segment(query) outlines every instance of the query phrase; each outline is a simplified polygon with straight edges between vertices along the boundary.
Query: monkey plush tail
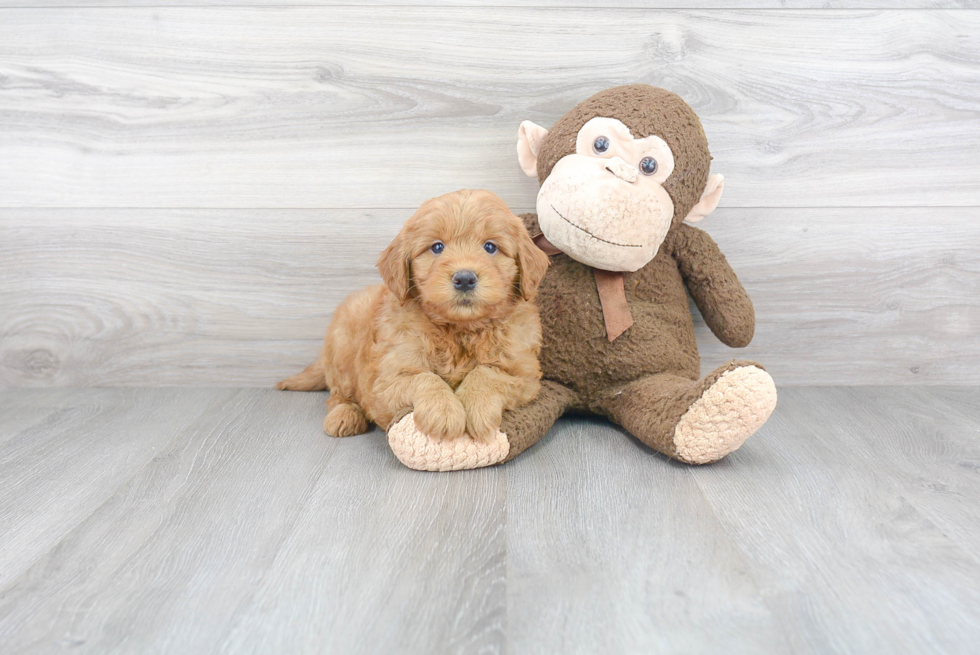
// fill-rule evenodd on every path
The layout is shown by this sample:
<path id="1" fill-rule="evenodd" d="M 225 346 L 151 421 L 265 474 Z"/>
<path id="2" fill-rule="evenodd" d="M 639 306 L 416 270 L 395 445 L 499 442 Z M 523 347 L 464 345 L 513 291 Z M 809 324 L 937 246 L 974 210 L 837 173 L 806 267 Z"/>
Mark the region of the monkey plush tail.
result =
<path id="1" fill-rule="evenodd" d="M 325 390 L 328 388 L 325 377 L 325 372 L 318 361 L 313 363 L 301 372 L 278 383 L 276 387 L 281 390 L 304 391 L 316 391 Z"/>

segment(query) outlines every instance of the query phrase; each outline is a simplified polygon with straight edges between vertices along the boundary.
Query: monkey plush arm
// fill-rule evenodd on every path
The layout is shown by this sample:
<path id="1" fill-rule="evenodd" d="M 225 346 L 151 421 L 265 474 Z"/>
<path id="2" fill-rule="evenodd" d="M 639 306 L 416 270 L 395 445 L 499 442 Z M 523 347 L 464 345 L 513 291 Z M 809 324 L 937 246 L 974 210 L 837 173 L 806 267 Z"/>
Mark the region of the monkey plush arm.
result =
<path id="1" fill-rule="evenodd" d="M 671 231 L 672 251 L 687 288 L 712 332 L 724 343 L 730 347 L 745 347 L 751 342 L 755 328 L 755 317 L 753 305 L 747 293 L 716 244 L 707 233 L 686 224 L 682 224 Z"/>

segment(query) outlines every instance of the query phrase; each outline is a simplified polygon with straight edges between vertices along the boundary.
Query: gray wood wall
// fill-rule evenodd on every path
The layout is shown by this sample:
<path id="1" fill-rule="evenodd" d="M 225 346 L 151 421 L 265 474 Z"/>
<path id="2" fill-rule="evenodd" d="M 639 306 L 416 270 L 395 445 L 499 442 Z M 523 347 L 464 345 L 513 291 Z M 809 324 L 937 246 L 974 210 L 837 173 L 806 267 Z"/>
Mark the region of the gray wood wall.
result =
<path id="1" fill-rule="evenodd" d="M 68 0 L 0 0 L 0 386 L 267 385 L 312 361 L 333 307 L 351 290 L 375 281 L 374 258 L 421 200 L 461 187 L 489 187 L 520 211 L 533 210 L 536 182 L 523 176 L 514 156 L 517 125 L 526 118 L 548 126 L 574 103 L 607 86 L 642 81 L 675 90 L 699 112 L 713 149 L 714 169 L 728 178 L 722 208 L 701 224 L 721 245 L 755 301 L 759 323 L 754 343 L 742 352 L 725 348 L 697 321 L 705 369 L 735 355 L 757 358 L 782 385 L 980 383 L 980 17 L 977 2 L 800 1 L 670 2 L 670 10 L 644 8 L 642 2 L 548 0 L 526 9 L 504 1 L 360 4 L 231 2 Z"/>

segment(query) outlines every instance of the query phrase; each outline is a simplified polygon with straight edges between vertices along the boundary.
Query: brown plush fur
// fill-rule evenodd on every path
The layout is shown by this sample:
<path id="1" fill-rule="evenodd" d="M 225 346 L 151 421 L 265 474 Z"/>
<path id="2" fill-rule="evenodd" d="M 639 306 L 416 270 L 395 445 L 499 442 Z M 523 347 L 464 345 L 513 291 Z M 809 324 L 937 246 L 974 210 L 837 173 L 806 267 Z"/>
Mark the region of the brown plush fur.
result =
<path id="1" fill-rule="evenodd" d="M 371 421 L 385 428 L 413 408 L 416 425 L 434 438 L 457 438 L 465 432 L 478 439 L 489 439 L 500 426 L 502 412 L 531 402 L 540 388 L 539 354 L 541 333 L 537 309 L 532 302 L 548 264 L 547 257 L 533 245 L 524 226 L 500 198 L 489 192 L 464 190 L 426 201 L 408 221 L 379 259 L 378 266 L 385 283 L 353 294 L 339 306 L 328 329 L 320 358 L 303 372 L 277 385 L 283 390 L 331 389 L 324 429 L 329 435 L 341 437 L 366 432 Z M 478 281 L 472 292 L 463 293 L 453 287 L 452 275 L 461 270 L 475 271 Z M 490 240 L 500 249 L 494 254 L 487 253 L 483 245 Z M 439 240 L 446 248 L 436 255 L 430 247 Z"/>
<path id="2" fill-rule="evenodd" d="M 556 418 L 569 409 L 608 416 L 651 447 L 676 458 L 671 435 L 681 416 L 722 374 L 739 366 L 760 366 L 754 362 L 732 361 L 699 381 L 700 363 L 688 301 L 689 292 L 714 334 L 730 347 L 745 347 L 753 337 L 755 316 L 751 301 L 714 241 L 705 233 L 682 222 L 705 189 L 711 159 L 701 124 L 693 110 L 674 93 L 641 84 L 605 90 L 579 104 L 556 122 L 541 146 L 538 162 L 539 181 L 544 182 L 557 161 L 575 151 L 576 132 L 590 119 L 598 116 L 620 119 L 638 139 L 657 134 L 669 144 L 676 160 L 674 172 L 664 185 L 675 207 L 672 227 L 655 258 L 635 273 L 625 273 L 625 291 L 634 322 L 632 327 L 610 343 L 607 337 L 593 270 L 564 254 L 554 254 L 538 295 L 544 338 L 540 361 L 545 379 L 538 399 L 527 407 L 504 414 L 502 429 L 510 438 L 509 460 L 544 436 Z M 532 236 L 540 234 L 535 214 L 522 216 Z"/>

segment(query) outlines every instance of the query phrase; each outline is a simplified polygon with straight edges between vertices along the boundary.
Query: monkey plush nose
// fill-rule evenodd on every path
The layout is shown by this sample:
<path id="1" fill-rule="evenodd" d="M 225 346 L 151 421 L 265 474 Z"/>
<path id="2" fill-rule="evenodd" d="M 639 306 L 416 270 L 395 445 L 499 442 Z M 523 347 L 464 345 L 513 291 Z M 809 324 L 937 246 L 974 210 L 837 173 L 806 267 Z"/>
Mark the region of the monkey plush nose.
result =
<path id="1" fill-rule="evenodd" d="M 606 170 L 623 180 L 629 183 L 634 183 L 637 179 L 637 171 L 636 167 L 629 164 L 620 157 L 613 157 L 606 162 Z"/>
<path id="2" fill-rule="evenodd" d="M 455 288 L 460 291 L 467 292 L 471 291 L 477 285 L 477 276 L 473 271 L 467 270 L 460 270 L 453 275 L 452 280 Z"/>

